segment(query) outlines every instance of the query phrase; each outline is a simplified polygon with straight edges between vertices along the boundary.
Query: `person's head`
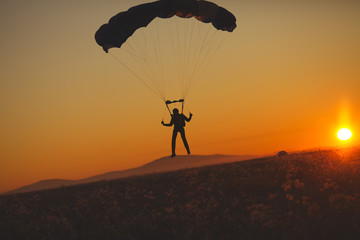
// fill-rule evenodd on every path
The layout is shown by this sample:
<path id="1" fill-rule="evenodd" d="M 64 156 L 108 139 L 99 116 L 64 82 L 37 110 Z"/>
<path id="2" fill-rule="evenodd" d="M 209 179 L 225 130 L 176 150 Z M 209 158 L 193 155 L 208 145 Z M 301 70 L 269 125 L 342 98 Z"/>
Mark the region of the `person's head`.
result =
<path id="1" fill-rule="evenodd" d="M 177 115 L 178 113 L 179 115 L 179 110 L 176 108 L 173 109 L 173 114 Z"/>

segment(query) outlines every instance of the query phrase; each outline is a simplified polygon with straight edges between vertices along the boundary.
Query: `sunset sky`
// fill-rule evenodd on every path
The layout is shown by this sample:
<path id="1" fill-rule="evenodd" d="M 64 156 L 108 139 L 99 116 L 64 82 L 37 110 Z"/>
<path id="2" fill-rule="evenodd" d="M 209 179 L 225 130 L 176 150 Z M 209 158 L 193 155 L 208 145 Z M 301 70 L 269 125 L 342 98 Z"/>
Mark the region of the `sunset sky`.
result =
<path id="1" fill-rule="evenodd" d="M 100 26 L 108 21 L 111 16 L 132 6 L 146 2 L 142 0 L 76 0 L 49 1 L 41 0 L 1 0 L 0 5 L 0 70 L 0 193 L 44 179 L 56 178 L 77 179 L 107 172 L 135 167 L 171 153 L 170 145 L 172 130 L 160 124 L 166 110 L 164 103 L 151 92 L 109 54 L 104 53 L 94 40 L 94 34 Z M 353 136 L 346 145 L 359 145 L 360 119 L 360 0 L 219 0 L 214 2 L 230 10 L 237 18 L 237 29 L 232 33 L 225 33 L 224 43 L 211 60 L 186 100 L 188 107 L 195 116 L 186 128 L 187 137 L 193 154 L 273 154 L 280 150 L 295 151 L 313 148 L 345 146 L 336 137 L 337 131 L 344 126 L 352 130 Z M 179 140 L 176 153 L 184 155 L 185 149 Z"/>

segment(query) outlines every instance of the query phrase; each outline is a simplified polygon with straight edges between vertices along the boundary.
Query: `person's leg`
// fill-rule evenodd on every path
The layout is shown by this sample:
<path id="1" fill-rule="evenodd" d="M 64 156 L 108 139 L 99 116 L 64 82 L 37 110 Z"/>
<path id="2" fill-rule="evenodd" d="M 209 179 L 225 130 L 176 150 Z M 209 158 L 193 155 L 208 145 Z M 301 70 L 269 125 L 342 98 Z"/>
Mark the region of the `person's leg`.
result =
<path id="1" fill-rule="evenodd" d="M 187 142 L 185 134 L 185 130 L 183 129 L 181 130 L 180 131 L 180 132 L 183 142 L 188 154 L 190 154 L 190 151 L 189 146 Z"/>
<path id="2" fill-rule="evenodd" d="M 176 139 L 178 131 L 177 132 L 174 128 L 172 138 L 172 153 L 171 157 L 174 157 L 176 154 L 175 153 Z"/>

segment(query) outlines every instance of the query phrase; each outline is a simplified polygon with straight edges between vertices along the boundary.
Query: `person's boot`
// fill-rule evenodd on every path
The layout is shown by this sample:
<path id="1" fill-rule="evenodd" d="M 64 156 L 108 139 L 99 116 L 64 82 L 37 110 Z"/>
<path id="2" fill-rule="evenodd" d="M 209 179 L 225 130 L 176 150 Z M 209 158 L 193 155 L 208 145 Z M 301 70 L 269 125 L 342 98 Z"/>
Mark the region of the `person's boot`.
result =
<path id="1" fill-rule="evenodd" d="M 176 155 L 174 152 L 171 156 L 171 158 L 175 157 Z"/>

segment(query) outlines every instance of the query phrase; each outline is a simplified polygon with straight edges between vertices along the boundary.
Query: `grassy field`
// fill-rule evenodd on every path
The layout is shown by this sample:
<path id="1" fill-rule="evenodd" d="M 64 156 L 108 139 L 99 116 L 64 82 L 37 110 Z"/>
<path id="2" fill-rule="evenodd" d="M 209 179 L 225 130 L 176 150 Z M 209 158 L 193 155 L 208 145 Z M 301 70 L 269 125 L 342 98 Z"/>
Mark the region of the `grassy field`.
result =
<path id="1" fill-rule="evenodd" d="M 118 239 L 360 239 L 360 149 L 334 150 L 310 152 L 204 167 L 95 183 L 0 197 L 0 235 L 2 240 L 24 239 L 65 239 L 103 240 Z"/>

